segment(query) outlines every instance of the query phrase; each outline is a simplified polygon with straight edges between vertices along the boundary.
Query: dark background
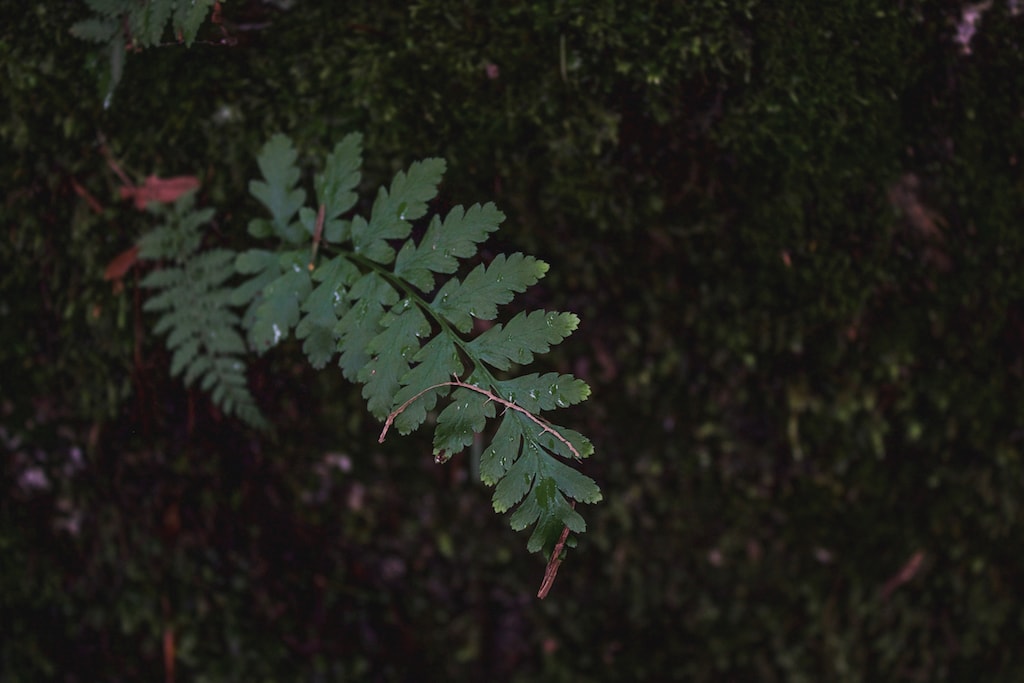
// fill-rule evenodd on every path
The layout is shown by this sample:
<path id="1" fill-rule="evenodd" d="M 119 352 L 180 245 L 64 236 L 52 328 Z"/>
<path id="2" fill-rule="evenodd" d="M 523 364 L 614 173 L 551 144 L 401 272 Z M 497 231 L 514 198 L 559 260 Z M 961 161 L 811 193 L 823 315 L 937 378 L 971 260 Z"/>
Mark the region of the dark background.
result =
<path id="1" fill-rule="evenodd" d="M 1024 12 L 1001 0 L 985 8 L 969 46 L 958 40 L 965 3 L 915 0 L 616 2 L 368 2 L 230 0 L 222 8 L 231 45 L 208 23 L 192 48 L 170 45 L 131 54 L 109 110 L 102 107 L 103 52 L 67 33 L 88 11 L 82 2 L 6 2 L 0 12 L 0 179 L 4 192 L 0 257 L 0 678 L 4 681 L 128 681 L 169 679 L 168 651 L 181 681 L 1024 681 L 1023 541 L 1024 183 Z M 589 524 L 545 602 L 534 598 L 545 565 L 490 507 L 490 491 L 472 478 L 466 454 L 434 466 L 426 433 L 376 444 L 378 425 L 336 367 L 314 373 L 293 344 L 253 360 L 252 389 L 277 431 L 264 437 L 219 414 L 206 397 L 168 378 L 168 356 L 142 309 L 137 268 L 117 287 L 102 278 L 107 264 L 153 224 L 116 195 L 119 182 L 99 150 L 99 135 L 132 177 L 198 175 L 201 203 L 217 209 L 208 245 L 247 246 L 244 225 L 261 211 L 246 191 L 260 145 L 278 130 L 295 139 L 309 168 L 348 131 L 365 133 L 364 199 L 414 159 L 443 155 L 449 163 L 440 203 L 494 202 L 510 216 L 488 251 L 527 251 L 551 263 L 551 272 L 517 304 L 577 312 L 581 330 L 530 369 L 573 371 L 592 384 L 593 397 L 560 420 L 591 437 L 598 451 L 582 468 L 602 485 L 605 502 L 580 508 Z M 76 186 L 103 205 L 94 212 Z"/>

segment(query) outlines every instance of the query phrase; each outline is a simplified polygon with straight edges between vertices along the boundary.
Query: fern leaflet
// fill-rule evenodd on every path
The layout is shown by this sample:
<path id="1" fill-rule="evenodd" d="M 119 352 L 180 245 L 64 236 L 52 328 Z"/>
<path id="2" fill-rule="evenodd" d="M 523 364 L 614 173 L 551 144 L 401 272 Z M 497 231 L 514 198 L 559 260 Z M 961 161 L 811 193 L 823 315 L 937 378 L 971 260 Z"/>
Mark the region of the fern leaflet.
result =
<path id="1" fill-rule="evenodd" d="M 109 66 L 100 78 L 100 86 L 104 96 L 104 108 L 109 107 L 113 94 L 121 79 L 126 52 L 126 46 L 134 50 L 161 45 L 169 23 L 175 39 L 191 47 L 210 10 L 215 7 L 217 0 L 84 0 L 95 15 L 74 24 L 69 31 L 73 36 L 87 41 L 105 44 L 109 55 Z"/>
<path id="2" fill-rule="evenodd" d="M 245 368 L 242 358 L 247 348 L 239 332 L 241 320 L 229 303 L 233 288 L 226 283 L 234 274 L 235 252 L 225 249 L 215 249 L 199 252 L 202 239 L 201 226 L 212 218 L 212 209 L 194 210 L 194 193 L 184 194 L 171 208 L 153 203 L 148 207 L 165 221 L 139 240 L 139 259 L 173 263 L 147 275 L 140 285 L 156 292 L 146 302 L 143 309 L 161 313 L 154 329 L 157 334 L 167 334 L 166 345 L 172 353 L 171 376 L 183 376 L 186 386 L 198 384 L 226 414 L 235 415 L 252 426 L 263 428 L 268 426 L 246 386 Z"/>

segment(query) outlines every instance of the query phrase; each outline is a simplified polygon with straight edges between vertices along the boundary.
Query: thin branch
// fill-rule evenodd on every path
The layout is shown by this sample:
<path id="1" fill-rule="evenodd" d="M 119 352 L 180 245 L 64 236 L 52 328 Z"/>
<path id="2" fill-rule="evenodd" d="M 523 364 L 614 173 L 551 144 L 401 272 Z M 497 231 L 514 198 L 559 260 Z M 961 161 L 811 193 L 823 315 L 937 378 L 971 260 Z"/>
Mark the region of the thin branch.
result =
<path id="1" fill-rule="evenodd" d="M 321 203 L 318 210 L 312 244 L 312 254 L 308 266 L 308 270 L 312 272 L 315 268 L 316 256 L 320 243 L 324 226 L 325 216 L 325 204 Z"/>
<path id="2" fill-rule="evenodd" d="M 544 599 L 550 590 L 556 577 L 558 570 L 563 559 L 563 550 L 570 530 L 568 526 L 564 527 L 559 539 L 553 550 L 546 568 L 542 584 L 536 596 L 540 599 Z M 575 500 L 570 504 L 575 508 Z"/>
<path id="3" fill-rule="evenodd" d="M 529 411 L 516 404 L 501 397 L 481 387 L 461 381 L 456 380 L 433 385 L 423 390 L 405 402 L 390 414 L 387 418 L 379 438 L 379 443 L 383 443 L 390 428 L 396 418 L 413 403 L 427 393 L 435 389 L 445 386 L 454 386 L 470 390 L 483 395 L 493 401 L 522 414 L 541 428 L 541 433 L 550 433 L 558 440 L 569 449 L 575 459 L 582 460 L 582 456 L 572 443 L 555 429 Z"/>

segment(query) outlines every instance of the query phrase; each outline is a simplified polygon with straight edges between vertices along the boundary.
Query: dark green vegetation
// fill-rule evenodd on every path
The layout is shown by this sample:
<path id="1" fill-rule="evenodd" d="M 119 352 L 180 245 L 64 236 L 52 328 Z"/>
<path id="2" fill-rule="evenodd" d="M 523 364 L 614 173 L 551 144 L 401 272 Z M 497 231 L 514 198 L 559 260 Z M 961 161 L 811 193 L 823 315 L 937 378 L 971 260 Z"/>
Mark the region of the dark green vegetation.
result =
<path id="1" fill-rule="evenodd" d="M 1024 677 L 1021 643 L 1024 377 L 1024 176 L 1024 17 L 993 1 L 966 52 L 955 40 L 962 7 L 955 2 L 887 2 L 497 3 L 237 2 L 223 5 L 230 46 L 213 25 L 190 48 L 171 46 L 130 53 L 109 110 L 102 109 L 104 55 L 67 32 L 87 11 L 73 3 L 7 3 L 0 31 L 0 181 L 4 189 L 0 324 L 0 409 L 4 458 L 0 504 L 0 678 L 6 681 L 161 680 L 170 643 L 179 680 L 351 680 L 1017 681 Z M 582 468 L 606 493 L 546 601 L 533 598 L 544 565 L 493 512 L 468 452 L 435 466 L 427 433 L 375 443 L 381 426 L 340 370 L 311 371 L 294 341 L 252 362 L 251 390 L 276 431 L 262 437 L 168 375 L 171 358 L 143 306 L 142 271 L 131 269 L 120 284 L 102 279 L 107 265 L 154 224 L 123 201 L 98 139 L 138 182 L 147 175 L 200 177 L 199 204 L 214 210 L 205 247 L 244 248 L 246 223 L 261 210 L 247 192 L 259 148 L 277 130 L 290 134 L 309 168 L 349 132 L 364 133 L 363 198 L 414 160 L 442 156 L 449 162 L 437 207 L 493 201 L 508 217 L 483 257 L 523 250 L 552 264 L 520 306 L 579 313 L 581 328 L 534 368 L 575 373 L 593 386 L 593 397 L 560 420 L 591 437 L 597 452 Z"/>

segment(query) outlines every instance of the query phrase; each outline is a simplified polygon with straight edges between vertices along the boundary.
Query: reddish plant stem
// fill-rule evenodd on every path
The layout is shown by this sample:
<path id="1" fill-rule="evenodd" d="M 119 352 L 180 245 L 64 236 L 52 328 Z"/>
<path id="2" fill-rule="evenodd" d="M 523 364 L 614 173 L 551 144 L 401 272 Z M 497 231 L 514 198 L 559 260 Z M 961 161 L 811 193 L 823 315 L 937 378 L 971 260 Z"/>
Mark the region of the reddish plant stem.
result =
<path id="1" fill-rule="evenodd" d="M 570 531 L 567 526 L 564 527 L 559 539 L 553 550 L 546 568 L 542 584 L 536 596 L 540 599 L 545 599 L 552 586 L 563 558 L 562 553 Z M 572 507 L 575 507 L 575 501 L 572 501 Z"/>

